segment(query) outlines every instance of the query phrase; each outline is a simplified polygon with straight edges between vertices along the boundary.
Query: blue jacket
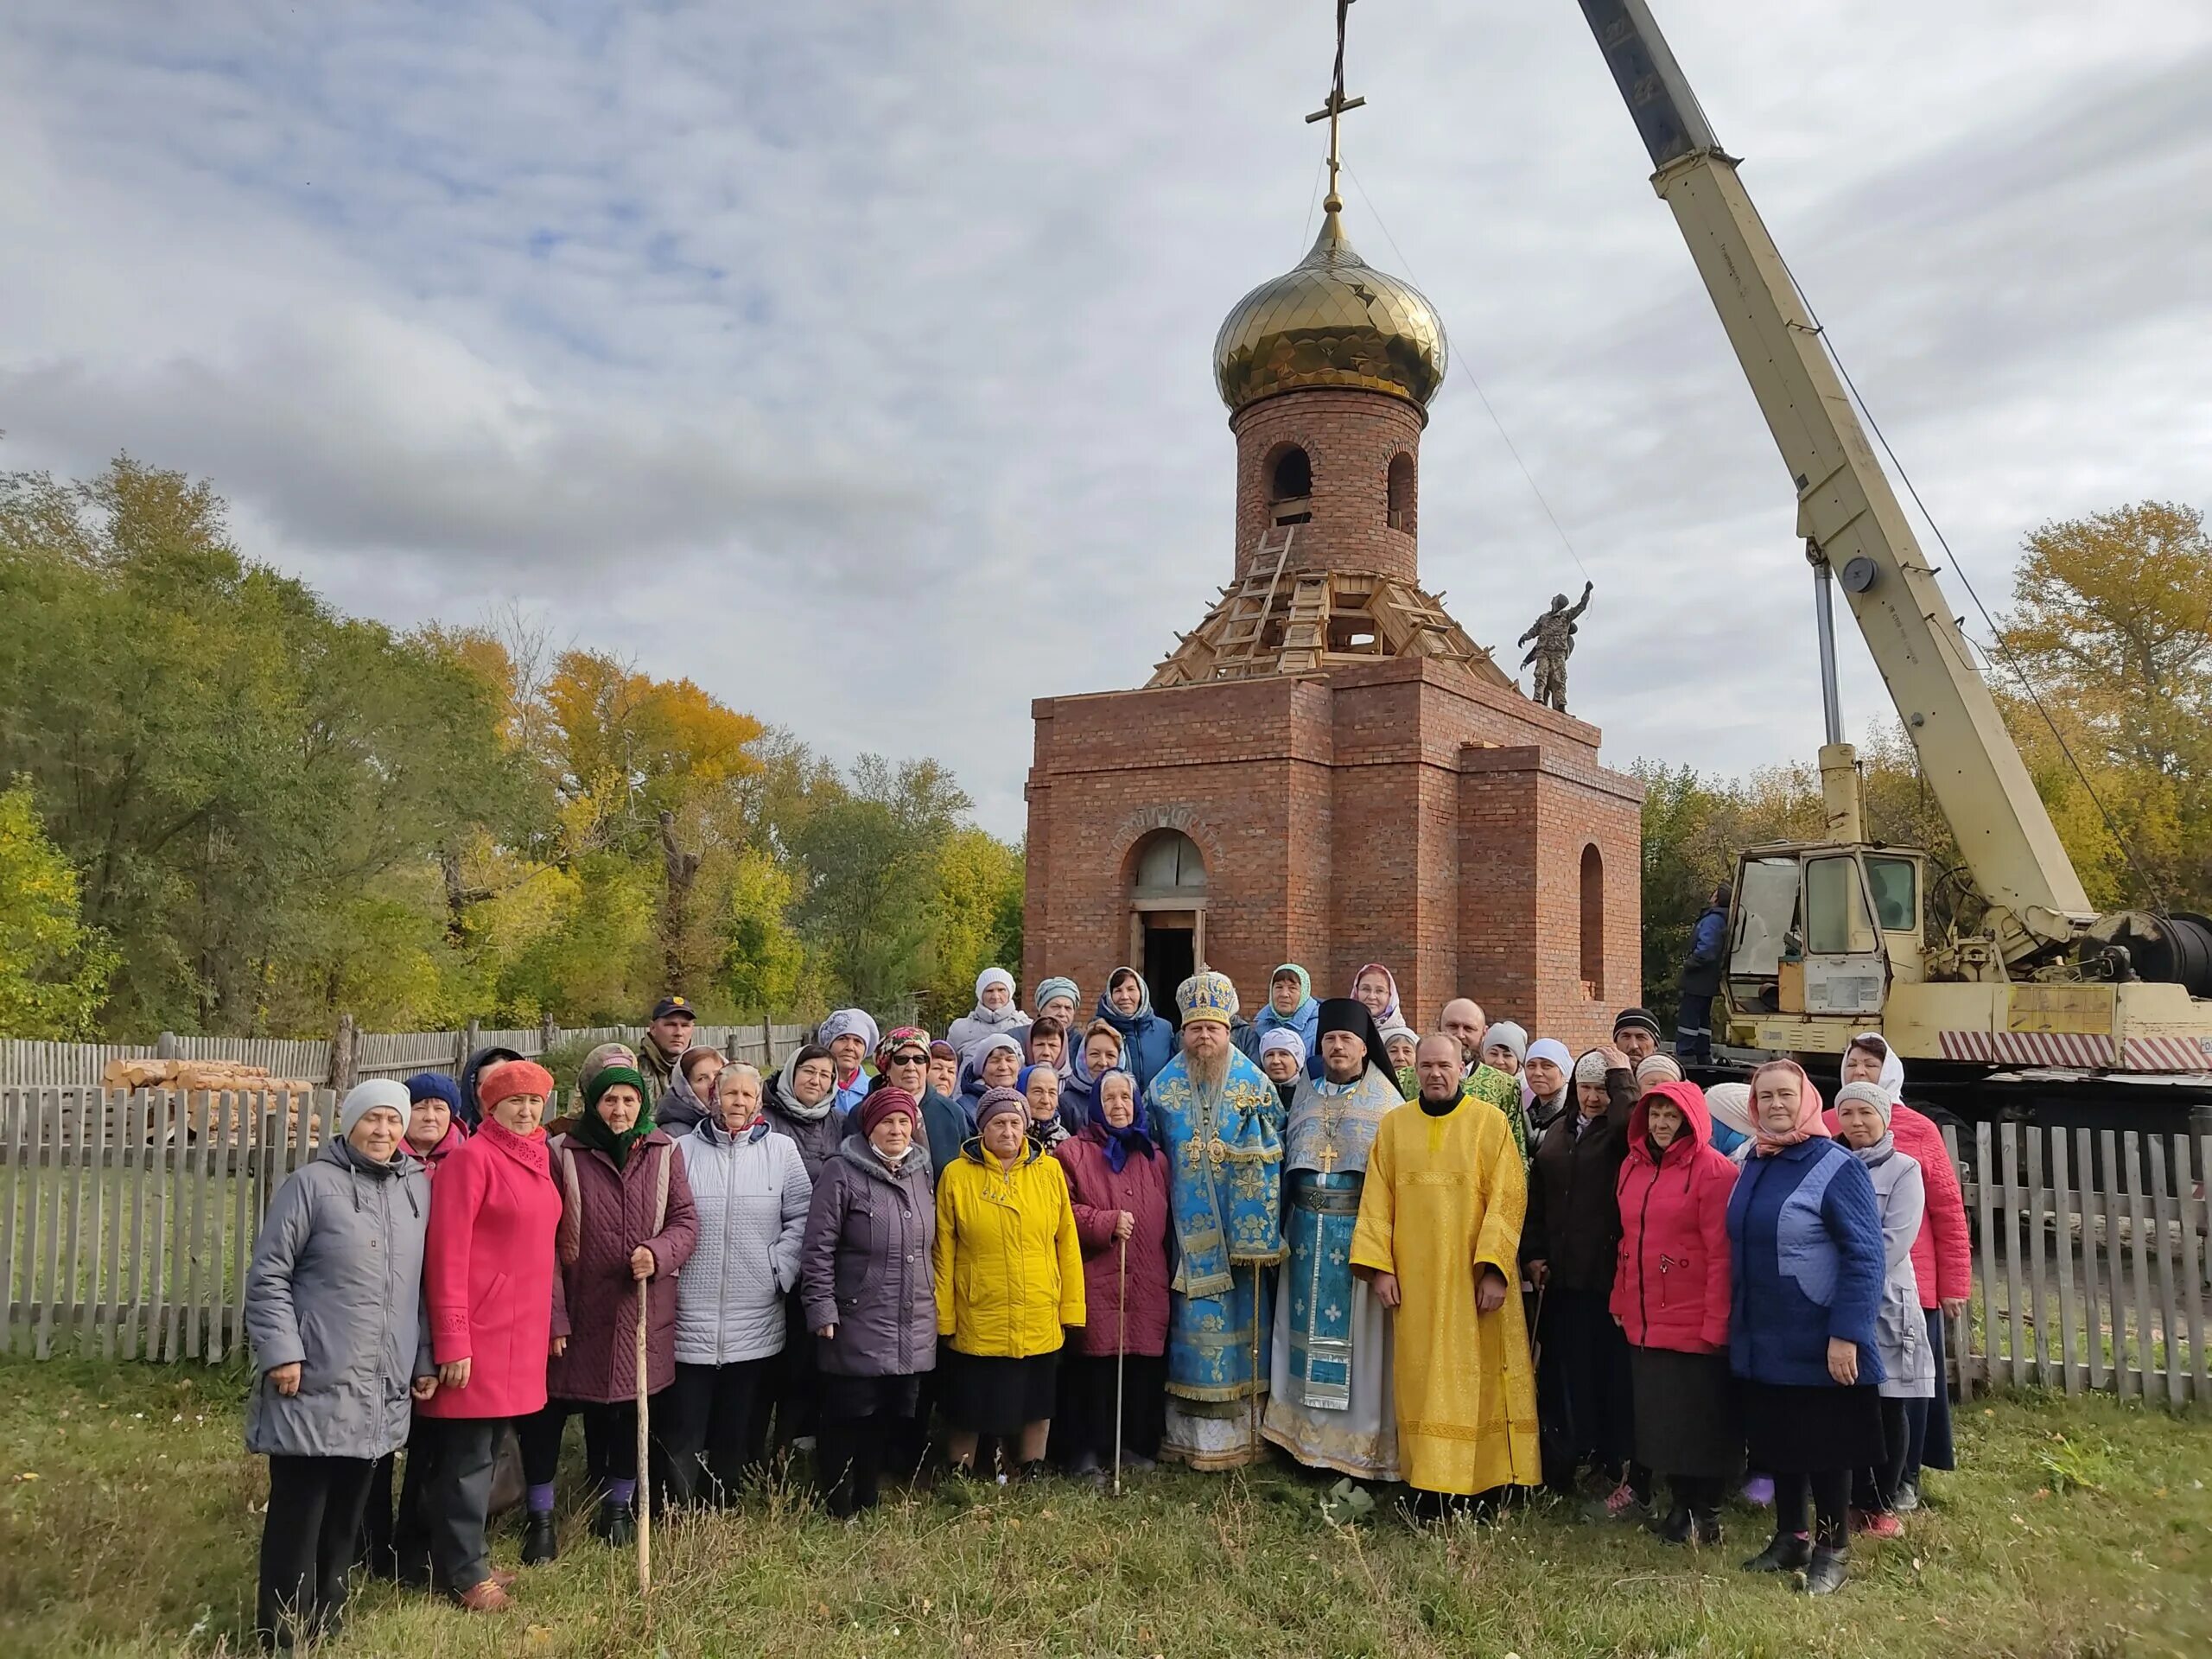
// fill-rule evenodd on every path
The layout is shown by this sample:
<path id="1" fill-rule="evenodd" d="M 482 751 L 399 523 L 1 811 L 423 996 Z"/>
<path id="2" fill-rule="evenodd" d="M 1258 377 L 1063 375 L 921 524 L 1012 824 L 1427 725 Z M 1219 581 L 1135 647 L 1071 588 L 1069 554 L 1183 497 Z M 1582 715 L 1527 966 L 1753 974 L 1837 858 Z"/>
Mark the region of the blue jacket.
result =
<path id="1" fill-rule="evenodd" d="M 957 1101 L 932 1088 L 926 1090 L 919 1103 L 925 1130 L 931 1167 L 932 1184 L 946 1166 L 959 1157 L 963 1146 L 975 1133 L 971 1112 L 963 1102 Z"/>
<path id="2" fill-rule="evenodd" d="M 1271 1001 L 1262 1007 L 1258 1014 L 1236 1034 L 1236 1046 L 1257 1065 L 1260 1058 L 1260 1040 L 1269 1030 L 1286 1027 L 1298 1033 L 1306 1050 L 1306 1073 L 1318 1081 L 1323 1074 L 1318 1037 L 1319 1001 L 1309 995 L 1289 1017 L 1277 1014 Z"/>
<path id="3" fill-rule="evenodd" d="M 1775 1386 L 1832 1386 L 1826 1347 L 1833 1337 L 1858 1344 L 1860 1383 L 1878 1383 L 1884 1375 L 1874 1341 L 1885 1274 L 1883 1229 L 1873 1187 L 1864 1166 L 1839 1142 L 1818 1136 L 1767 1157 L 1748 1157 L 1731 1196 L 1727 1218 L 1733 1273 L 1730 1338 L 1732 1370 L 1737 1376 Z"/>
<path id="4" fill-rule="evenodd" d="M 1140 1091 L 1148 1089 L 1154 1077 L 1176 1057 L 1177 1043 L 1174 1027 L 1166 1020 L 1148 1011 L 1148 1001 L 1135 1015 L 1124 1015 L 1113 1007 L 1108 996 L 1102 992 L 1096 1014 L 1113 1025 L 1123 1038 L 1123 1068 L 1133 1071 Z"/>

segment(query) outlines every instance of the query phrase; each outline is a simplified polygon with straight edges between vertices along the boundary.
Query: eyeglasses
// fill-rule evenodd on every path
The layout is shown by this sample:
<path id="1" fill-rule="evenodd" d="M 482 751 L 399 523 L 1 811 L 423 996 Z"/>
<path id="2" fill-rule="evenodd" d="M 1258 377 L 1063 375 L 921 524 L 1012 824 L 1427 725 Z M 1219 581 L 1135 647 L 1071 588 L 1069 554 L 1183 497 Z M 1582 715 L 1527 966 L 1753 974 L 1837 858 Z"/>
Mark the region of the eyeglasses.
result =
<path id="1" fill-rule="evenodd" d="M 893 1053 L 888 1057 L 886 1064 L 891 1065 L 917 1065 L 926 1066 L 928 1060 L 927 1053 L 911 1051 L 905 1051 Z"/>

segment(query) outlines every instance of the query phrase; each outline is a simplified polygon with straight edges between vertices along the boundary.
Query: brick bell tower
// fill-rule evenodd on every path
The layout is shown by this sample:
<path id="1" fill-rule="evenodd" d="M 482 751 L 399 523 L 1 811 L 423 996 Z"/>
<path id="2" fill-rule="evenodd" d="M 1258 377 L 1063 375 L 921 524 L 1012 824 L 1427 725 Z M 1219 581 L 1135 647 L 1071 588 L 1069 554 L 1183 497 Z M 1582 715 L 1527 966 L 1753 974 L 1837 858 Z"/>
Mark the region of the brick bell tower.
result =
<path id="1" fill-rule="evenodd" d="M 1599 766 L 1597 728 L 1535 704 L 1419 583 L 1419 442 L 1448 362 L 1442 319 L 1412 284 L 1367 265 L 1348 241 L 1335 182 L 1343 95 L 1341 41 L 1329 107 L 1331 183 L 1319 236 L 1299 265 L 1251 290 L 1230 312 L 1214 343 L 1214 372 L 1236 442 L 1236 532 L 1231 580 L 1140 690 L 1037 699 L 1028 807 L 1024 985 L 1051 973 L 1075 977 L 1088 1003 L 1118 963 L 1138 965 L 1171 1018 L 1173 986 L 1199 963 L 1227 972 L 1254 1013 L 1275 963 L 1295 959 L 1313 971 L 1316 995 L 1344 995 L 1361 962 L 1381 959 L 1395 971 L 1408 1022 L 1431 1030 L 1445 999 L 1471 994 L 1492 1014 L 1579 1044 L 1604 1038 L 1614 1008 L 1640 1001 L 1640 785 Z"/>

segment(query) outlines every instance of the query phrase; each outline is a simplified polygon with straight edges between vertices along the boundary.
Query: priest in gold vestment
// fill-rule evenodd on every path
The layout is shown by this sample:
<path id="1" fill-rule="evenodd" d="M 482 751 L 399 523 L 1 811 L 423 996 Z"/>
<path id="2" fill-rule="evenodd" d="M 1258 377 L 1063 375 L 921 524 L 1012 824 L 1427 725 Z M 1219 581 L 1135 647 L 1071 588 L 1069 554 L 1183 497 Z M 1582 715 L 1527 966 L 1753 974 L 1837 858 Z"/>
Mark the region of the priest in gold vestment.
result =
<path id="1" fill-rule="evenodd" d="M 1416 1053 L 1420 1094 L 1384 1117 L 1369 1152 L 1350 1261 L 1385 1306 L 1394 1308 L 1395 1389 L 1399 1459 L 1404 1479 L 1421 1494 L 1468 1495 L 1541 1481 L 1535 1387 L 1525 1319 L 1515 1283 L 1526 1194 L 1525 1171 L 1505 1118 L 1486 1101 L 1462 1096 L 1459 1046 L 1447 1036 L 1424 1037 Z"/>

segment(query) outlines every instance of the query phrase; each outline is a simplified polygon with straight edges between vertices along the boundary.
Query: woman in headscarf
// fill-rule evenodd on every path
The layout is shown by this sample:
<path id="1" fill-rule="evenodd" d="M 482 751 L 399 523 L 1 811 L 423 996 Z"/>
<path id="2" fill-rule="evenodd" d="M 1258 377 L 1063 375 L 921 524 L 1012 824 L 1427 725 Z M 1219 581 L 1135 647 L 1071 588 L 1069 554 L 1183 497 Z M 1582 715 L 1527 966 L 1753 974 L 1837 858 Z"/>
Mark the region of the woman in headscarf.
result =
<path id="1" fill-rule="evenodd" d="M 869 1091 L 894 1085 L 906 1090 L 917 1103 L 913 1137 L 931 1166 L 932 1179 L 957 1153 L 969 1134 L 963 1109 L 952 1096 L 939 1093 L 931 1082 L 931 1044 L 927 1030 L 915 1027 L 901 1027 L 886 1033 L 875 1053 L 876 1076 Z M 857 1119 L 848 1118 L 848 1133 L 857 1132 Z"/>
<path id="2" fill-rule="evenodd" d="M 492 1568 L 486 1537 L 498 1440 L 512 1420 L 530 1418 L 546 1404 L 547 1361 L 563 1353 L 569 1329 L 555 1256 L 563 1204 L 559 1187 L 550 1177 L 548 1142 L 539 1120 L 556 1089 L 552 1075 L 533 1062 L 518 1059 L 484 1068 L 474 1084 L 485 1114 L 476 1131 L 447 1160 L 434 1185 L 423 1277 L 439 1389 L 418 1410 L 437 1429 L 424 1497 L 430 1528 L 433 1582 L 472 1611 L 507 1608 L 513 1574 Z"/>
<path id="3" fill-rule="evenodd" d="M 480 1081 L 483 1075 L 498 1065 L 525 1058 L 517 1051 L 500 1046 L 486 1046 L 469 1055 L 457 1079 L 459 1098 L 454 1110 L 467 1132 L 474 1135 L 486 1113 L 480 1098 Z"/>
<path id="4" fill-rule="evenodd" d="M 418 1305 L 430 1196 L 419 1164 L 403 1150 L 410 1101 L 397 1081 L 373 1080 L 357 1084 L 340 1103 L 338 1134 L 278 1188 L 255 1241 L 243 1305 L 257 1374 L 246 1407 L 245 1449 L 270 1459 L 270 1487 L 260 1552 L 255 1627 L 264 1646 L 302 1644 L 337 1636 L 374 1465 L 409 1439 L 410 1396 L 427 1400 L 437 1385 L 425 1357 L 418 1363 Z"/>
<path id="5" fill-rule="evenodd" d="M 858 1007 L 835 1010 L 817 1028 L 816 1041 L 830 1052 L 836 1067 L 835 1110 L 841 1115 L 855 1108 L 868 1091 L 870 1080 L 865 1064 L 880 1039 L 878 1027 L 872 1016 Z"/>
<path id="6" fill-rule="evenodd" d="M 1639 1093 L 1647 1093 L 1663 1084 L 1683 1081 L 1683 1075 L 1677 1058 L 1670 1053 L 1655 1052 L 1637 1064 L 1635 1069 L 1635 1079 Z"/>
<path id="7" fill-rule="evenodd" d="M 1117 1356 L 1120 1360 L 1122 1460 L 1125 1467 L 1152 1468 L 1163 1427 L 1171 1260 L 1168 1172 L 1128 1072 L 1106 1073 L 1083 1133 L 1060 1144 L 1054 1151 L 1068 1179 L 1077 1236 L 1081 1246 L 1087 1322 L 1066 1359 L 1065 1436 L 1070 1474 L 1100 1476 L 1114 1457 Z"/>
<path id="8" fill-rule="evenodd" d="M 671 1503 L 725 1504 L 734 1497 L 745 1472 L 759 1465 L 764 1454 L 771 1373 L 788 1339 L 785 1300 L 798 1287 L 799 1249 L 811 1191 L 797 1146 L 787 1137 L 772 1134 L 761 1108 L 762 1080 L 754 1067 L 739 1063 L 720 1071 L 715 1082 L 715 1116 L 703 1120 L 678 1141 L 697 1218 L 697 1244 L 677 1281 L 674 1379 L 658 1429 L 668 1454 Z"/>
<path id="9" fill-rule="evenodd" d="M 1572 1103 L 1571 1081 L 1575 1062 L 1564 1045 L 1555 1039 L 1545 1038 L 1529 1045 L 1522 1077 L 1527 1089 L 1528 1139 L 1533 1149 L 1554 1122 L 1567 1114 Z"/>
<path id="10" fill-rule="evenodd" d="M 1383 1027 L 1400 1019 L 1400 997 L 1395 977 L 1383 963 L 1369 963 L 1362 965 L 1356 974 L 1351 995 L 1368 1007 L 1378 1027 Z"/>
<path id="11" fill-rule="evenodd" d="M 553 1519 L 562 1437 L 569 1416 L 583 1416 L 588 1480 L 601 1495 L 592 1533 L 603 1542 L 621 1545 L 634 1536 L 633 1505 L 638 1478 L 635 1331 L 640 1285 L 647 1298 L 646 1393 L 659 1394 L 674 1381 L 677 1274 L 696 1247 L 697 1223 L 690 1186 L 675 1143 L 653 1122 L 642 1073 L 631 1066 L 602 1066 L 582 1088 L 583 1108 L 572 1129 L 551 1147 L 551 1173 L 563 1201 L 556 1248 L 570 1329 L 566 1350 L 548 1365 L 546 1407 L 517 1424 L 529 1490 L 525 1560 L 549 1560 L 558 1550 Z"/>
<path id="12" fill-rule="evenodd" d="M 1014 1006 L 1014 979 L 1007 970 L 995 966 L 985 969 L 976 980 L 976 1003 L 969 1014 L 952 1021 L 946 1036 L 964 1059 L 977 1042 L 988 1035 L 1015 1033 L 1031 1022 L 1032 1016 Z"/>
<path id="13" fill-rule="evenodd" d="M 1907 1402 L 1932 1395 L 1936 1384 L 1912 1261 L 1914 1241 L 1921 1230 L 1925 1204 L 1923 1170 L 1916 1160 L 1897 1148 L 1891 1131 L 1894 1106 L 1887 1090 L 1872 1081 L 1854 1081 L 1840 1090 L 1833 1114 L 1837 1136 L 1868 1171 L 1881 1217 L 1885 1256 L 1885 1280 L 1876 1321 L 1876 1343 L 1884 1374 L 1879 1384 L 1885 1458 L 1853 1471 L 1852 1530 L 1886 1540 L 1903 1532 L 1895 1508 L 1907 1452 Z"/>
<path id="14" fill-rule="evenodd" d="M 1529 1047 L 1527 1033 L 1522 1027 L 1513 1021 L 1497 1021 L 1487 1027 L 1481 1042 L 1480 1058 L 1483 1063 L 1517 1081 L 1520 1077 Z"/>
<path id="15" fill-rule="evenodd" d="M 1046 1065 L 1065 1077 L 1069 1071 L 1069 1035 L 1066 1027 L 1055 1017 L 1041 1016 L 1021 1031 L 1020 1036 L 1026 1065 Z"/>
<path id="16" fill-rule="evenodd" d="M 1418 1096 L 1419 1084 L 1414 1062 L 1419 1037 L 1402 1022 L 1395 1021 L 1379 1031 L 1386 1055 L 1385 1069 L 1392 1077 L 1403 1099 L 1410 1101 Z"/>
<path id="17" fill-rule="evenodd" d="M 1729 1363 L 1730 1259 L 1726 1215 L 1738 1167 L 1710 1147 L 1704 1096 L 1695 1084 L 1670 1080 L 1645 1090 L 1631 1112 L 1616 1200 L 1623 1231 L 1610 1307 L 1630 1346 L 1637 1460 L 1668 1479 L 1674 1504 L 1659 1531 L 1669 1541 L 1709 1546 L 1720 1542 L 1719 1503 L 1743 1463 L 1742 1434 Z"/>
<path id="18" fill-rule="evenodd" d="M 964 1057 L 961 1069 L 960 1099 L 969 1120 L 972 1122 L 982 1095 L 994 1087 L 1016 1088 L 1024 1061 L 1019 1038 L 1004 1033 L 995 1033 L 980 1039 L 975 1047 Z"/>
<path id="19" fill-rule="evenodd" d="M 1535 1149 L 1521 1248 L 1523 1271 L 1544 1297 L 1535 1338 L 1542 1345 L 1539 1379 L 1546 1484 L 1556 1491 L 1567 1491 L 1586 1459 L 1602 1473 L 1610 1487 L 1602 1512 L 1611 1518 L 1639 1519 L 1648 1515 L 1649 1474 L 1636 1459 L 1630 1369 L 1626 1341 L 1610 1309 L 1622 1231 L 1617 1186 L 1627 1146 L 1627 1125 L 1638 1096 L 1627 1057 L 1611 1046 L 1588 1051 L 1574 1065 L 1572 1107 L 1553 1119 Z"/>
<path id="20" fill-rule="evenodd" d="M 1104 1020 L 1095 1020 L 1082 1034 L 1081 1042 L 1062 1084 L 1061 1120 L 1076 1135 L 1090 1122 L 1099 1082 L 1107 1073 L 1122 1069 L 1122 1045 L 1119 1032 Z"/>
<path id="21" fill-rule="evenodd" d="M 1923 1174 L 1926 1211 L 1911 1255 L 1936 1385 L 1931 1394 L 1906 1400 L 1906 1459 L 1896 1497 L 1897 1513 L 1910 1513 L 1919 1508 L 1922 1467 L 1948 1471 L 1955 1466 L 1947 1379 L 1946 1321 L 1964 1313 L 1972 1294 L 1971 1242 L 1958 1174 L 1937 1123 L 1904 1102 L 1905 1070 L 1897 1053 L 1879 1034 L 1867 1032 L 1853 1039 L 1842 1060 L 1844 1082 L 1875 1081 L 1892 1100 L 1891 1133 L 1898 1151 L 1916 1160 Z"/>
<path id="22" fill-rule="evenodd" d="M 653 1120 L 673 1137 L 686 1135 L 702 1122 L 718 1115 L 712 1103 L 716 1096 L 716 1080 L 728 1061 L 721 1052 L 709 1045 L 696 1044 L 683 1051 L 671 1071 L 669 1087 L 653 1104 Z"/>
<path id="23" fill-rule="evenodd" d="M 1039 982 L 1035 996 L 1035 1016 L 1038 1020 L 1051 1019 L 1058 1020 L 1064 1030 L 1071 1033 L 1074 1032 L 1080 1003 L 1079 995 L 1074 980 L 1063 976 L 1050 976 Z"/>
<path id="24" fill-rule="evenodd" d="M 934 1269 L 938 1335 L 949 1340 L 942 1404 L 952 1430 L 949 1451 L 956 1474 L 973 1474 L 979 1436 L 988 1434 L 1015 1439 L 1019 1473 L 1042 1473 L 1065 1328 L 1087 1323 L 1081 1252 L 1064 1171 L 1026 1138 L 1028 1104 L 1016 1090 L 995 1088 L 986 1091 L 977 1109 L 978 1133 L 938 1183 Z"/>
<path id="25" fill-rule="evenodd" d="M 1071 1136 L 1060 1116 L 1060 1083 L 1058 1072 L 1049 1065 L 1039 1064 L 1025 1067 L 1018 1075 L 1015 1086 L 1024 1096 L 1030 1114 L 1027 1129 L 1028 1138 L 1040 1151 L 1049 1154 Z"/>
<path id="26" fill-rule="evenodd" d="M 1149 1089 L 1153 1077 L 1176 1056 L 1175 1027 L 1153 1011 L 1152 994 L 1143 976 L 1127 965 L 1115 968 L 1096 1007 L 1096 1016 L 1111 1024 L 1122 1039 L 1122 1064 L 1136 1078 L 1140 1094 Z"/>
<path id="27" fill-rule="evenodd" d="M 1828 1135 L 1813 1083 L 1794 1062 L 1777 1059 L 1761 1065 L 1751 1078 L 1757 1137 L 1732 1195 L 1728 1214 L 1733 1300 L 1730 1321 L 1732 1370 L 1739 1380 L 1751 1463 L 1775 1479 L 1776 1533 L 1767 1548 L 1745 1564 L 1749 1572 L 1804 1573 L 1808 1593 L 1831 1594 L 1847 1576 L 1847 1502 L 1853 1469 L 1874 1464 L 1885 1452 L 1878 1387 L 1883 1375 L 1875 1335 L 1885 1274 L 1881 1221 L 1871 1179 L 1863 1165 Z M 1805 1530 L 1808 1496 L 1815 1531 Z"/>
<path id="28" fill-rule="evenodd" d="M 1280 1026 L 1266 1033 L 1260 1040 L 1257 1061 L 1262 1070 L 1276 1089 L 1286 1120 L 1300 1079 L 1307 1075 L 1307 1058 L 1304 1043 L 1296 1030 Z"/>
<path id="29" fill-rule="evenodd" d="M 822 1165 L 836 1150 L 843 1137 L 842 1116 L 836 1104 L 836 1061 L 826 1048 L 810 1042 L 793 1051 L 768 1086 L 762 1107 L 772 1131 L 792 1140 L 798 1147 L 810 1182 L 818 1178 Z"/>
<path id="30" fill-rule="evenodd" d="M 949 1099 L 957 1098 L 959 1091 L 960 1055 L 949 1040 L 938 1039 L 929 1044 L 929 1082 L 931 1088 Z"/>
<path id="31" fill-rule="evenodd" d="M 1716 1149 L 1739 1164 L 1749 1156 L 1757 1129 L 1751 1113 L 1750 1085 L 1740 1083 L 1716 1084 L 1704 1091 L 1711 1118 L 1713 1143 Z"/>
<path id="32" fill-rule="evenodd" d="M 802 1248 L 801 1278 L 805 1323 L 817 1346 L 821 1419 L 818 1462 L 831 1514 L 848 1516 L 875 1505 L 886 1446 L 896 1425 L 913 1421 L 920 1405 L 920 1378 L 937 1363 L 938 1291 L 930 1261 L 938 1228 L 928 1160 L 912 1143 L 918 1107 L 911 1094 L 894 1084 L 874 1090 L 863 1103 L 855 1127 L 814 1186 Z"/>
<path id="33" fill-rule="evenodd" d="M 1302 1049 L 1313 1059 L 1313 1076 L 1319 1076 L 1317 1027 L 1319 1003 L 1312 995 L 1310 976 L 1301 965 L 1288 962 L 1277 966 L 1271 976 L 1269 999 L 1255 1017 L 1236 1034 L 1237 1045 L 1257 1064 L 1262 1039 L 1271 1031 L 1288 1028 L 1300 1037 Z"/>

